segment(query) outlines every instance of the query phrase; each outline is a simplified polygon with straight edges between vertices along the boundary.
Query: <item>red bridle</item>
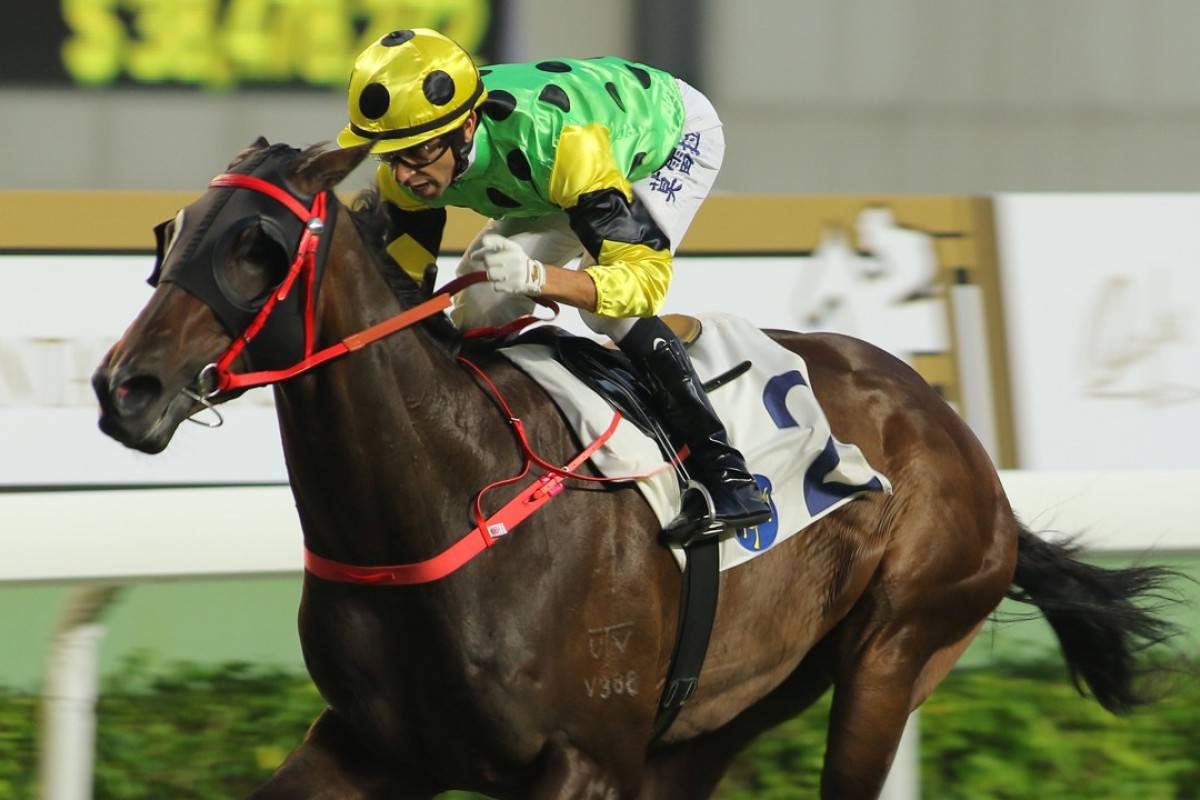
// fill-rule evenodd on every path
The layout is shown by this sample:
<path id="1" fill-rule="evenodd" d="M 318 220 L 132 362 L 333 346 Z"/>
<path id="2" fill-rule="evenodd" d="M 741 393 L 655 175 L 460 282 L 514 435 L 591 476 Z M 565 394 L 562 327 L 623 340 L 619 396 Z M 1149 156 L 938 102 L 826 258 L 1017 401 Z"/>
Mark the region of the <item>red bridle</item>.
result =
<path id="1" fill-rule="evenodd" d="M 265 194 L 281 203 L 304 222 L 305 227 L 287 276 L 273 292 L 246 330 L 236 338 L 216 361 L 204 367 L 196 381 L 200 401 L 205 401 L 222 392 L 265 385 L 288 379 L 330 360 L 360 349 L 366 345 L 448 308 L 454 294 L 468 286 L 486 279 L 485 272 L 470 273 L 447 284 L 426 301 L 391 318 L 314 353 L 316 259 L 320 237 L 332 233 L 326 225 L 328 190 L 317 193 L 310 208 L 305 206 L 284 188 L 255 176 L 227 173 L 215 177 L 208 186 L 215 188 L 226 187 L 249 189 Z M 240 373 L 231 372 L 231 365 L 260 331 L 278 302 L 284 300 L 297 283 L 301 283 L 306 293 L 304 315 L 305 337 L 304 357 L 292 366 L 282 369 Z"/>

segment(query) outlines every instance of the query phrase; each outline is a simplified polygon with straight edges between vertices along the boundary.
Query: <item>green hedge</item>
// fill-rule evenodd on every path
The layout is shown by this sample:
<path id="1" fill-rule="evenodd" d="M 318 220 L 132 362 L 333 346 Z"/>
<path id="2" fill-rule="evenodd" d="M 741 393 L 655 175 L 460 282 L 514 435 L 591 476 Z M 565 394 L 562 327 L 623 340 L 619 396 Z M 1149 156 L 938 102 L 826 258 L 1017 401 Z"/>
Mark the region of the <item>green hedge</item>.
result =
<path id="1" fill-rule="evenodd" d="M 922 707 L 920 718 L 920 787 L 923 800 L 1200 800 L 1200 682 L 1194 677 L 1200 664 L 1183 665 L 1169 694 L 1155 704 L 1126 717 L 1115 717 L 1075 692 L 1060 663 L 1004 666 L 953 672 Z M 816 797 L 828 699 L 807 714 L 764 735 L 733 765 L 718 796 L 724 800 L 793 800 Z"/>
<path id="2" fill-rule="evenodd" d="M 6 691 L 0 694 L 0 798 L 34 798 L 34 775 L 37 743 L 36 738 L 37 733 L 38 701 L 36 697 L 16 692 Z"/>
<path id="3" fill-rule="evenodd" d="M 1117 719 L 1074 693 L 1059 664 L 955 671 L 923 707 L 921 721 L 921 780 L 923 800 L 1055 800 L 1108 798 L 1146 800 L 1200 800 L 1200 681 L 1183 679 L 1175 692 L 1148 711 Z M 130 660 L 121 672 L 105 681 L 99 705 L 95 800 L 179 800 L 241 797 L 265 779 L 300 738 L 323 704 L 306 677 L 237 663 L 215 667 L 153 665 L 143 658 Z M 720 788 L 721 800 L 787 800 L 816 797 L 828 704 L 820 704 L 804 716 L 765 735 L 740 757 Z M 0 691 L 0 797 L 22 800 L 35 798 L 37 697 L 19 691 Z M 444 797 L 464 800 L 473 796 L 454 792 Z"/>

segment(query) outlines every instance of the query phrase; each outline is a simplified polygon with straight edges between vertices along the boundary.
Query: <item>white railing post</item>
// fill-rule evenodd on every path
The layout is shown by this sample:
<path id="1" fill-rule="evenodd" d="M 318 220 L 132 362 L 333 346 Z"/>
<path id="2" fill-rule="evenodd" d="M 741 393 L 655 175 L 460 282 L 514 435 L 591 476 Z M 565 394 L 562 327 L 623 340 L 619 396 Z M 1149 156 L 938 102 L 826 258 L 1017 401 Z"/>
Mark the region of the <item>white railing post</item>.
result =
<path id="1" fill-rule="evenodd" d="M 42 800 L 91 800 L 95 743 L 95 706 L 98 694 L 100 649 L 106 630 L 98 621 L 120 588 L 115 586 L 87 586 L 73 589 L 51 644 L 48 658 L 42 709 L 42 738 L 39 770 Z"/>
<path id="2" fill-rule="evenodd" d="M 913 712 L 909 717 L 890 772 L 879 800 L 919 800 L 920 796 L 919 754 L 920 740 L 920 721 L 919 710 Z"/>

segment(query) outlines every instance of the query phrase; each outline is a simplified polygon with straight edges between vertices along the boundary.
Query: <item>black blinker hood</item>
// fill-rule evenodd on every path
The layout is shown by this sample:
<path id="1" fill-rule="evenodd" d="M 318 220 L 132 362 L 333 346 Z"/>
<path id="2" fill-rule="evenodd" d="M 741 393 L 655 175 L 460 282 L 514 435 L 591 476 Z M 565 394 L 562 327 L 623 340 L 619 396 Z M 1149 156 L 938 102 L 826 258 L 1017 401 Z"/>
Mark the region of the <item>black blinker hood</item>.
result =
<path id="1" fill-rule="evenodd" d="M 176 283 L 210 307 L 231 338 L 239 338 L 255 319 L 270 292 L 266 292 L 261 300 L 251 304 L 228 288 L 222 265 L 236 233 L 248 226 L 257 225 L 289 255 L 289 267 L 294 260 L 306 223 L 287 207 L 265 193 L 241 187 L 221 187 L 208 190 L 214 194 L 211 207 L 195 227 L 187 220 L 167 263 L 163 264 L 167 222 L 154 228 L 158 242 L 158 260 L 148 282 L 155 287 L 161 280 Z M 260 331 L 242 353 L 249 370 L 278 370 L 293 365 L 305 358 L 305 318 L 309 280 L 301 273 L 283 301 L 277 302 Z M 315 197 L 298 192 L 286 179 L 286 168 L 301 152 L 287 145 L 275 144 L 228 171 L 232 173 L 252 175 L 281 187 L 305 207 L 311 207 Z M 326 204 L 326 217 L 318 245 L 312 280 L 312 306 L 316 307 L 338 204 L 331 201 Z"/>

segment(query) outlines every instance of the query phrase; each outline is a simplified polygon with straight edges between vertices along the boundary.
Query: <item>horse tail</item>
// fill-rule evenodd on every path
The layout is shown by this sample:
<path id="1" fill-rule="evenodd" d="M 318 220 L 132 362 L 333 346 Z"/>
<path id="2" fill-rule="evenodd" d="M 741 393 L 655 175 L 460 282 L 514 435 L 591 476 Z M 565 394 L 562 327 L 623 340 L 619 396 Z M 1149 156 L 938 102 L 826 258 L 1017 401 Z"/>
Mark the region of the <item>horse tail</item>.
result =
<path id="1" fill-rule="evenodd" d="M 1173 569 L 1144 565 L 1110 570 L 1086 563 L 1075 556 L 1081 549 L 1074 538 L 1059 542 L 1047 541 L 1019 523 L 1017 566 L 1008 598 L 1037 607 L 1055 632 L 1067 664 L 1072 682 L 1081 695 L 1087 695 L 1084 684 L 1101 707 L 1119 715 L 1157 699 L 1140 691 L 1140 678 L 1150 670 L 1141 656 L 1149 649 L 1174 637 L 1181 630 L 1161 615 L 1163 608 L 1180 601 L 1170 587 L 1171 580 L 1187 578 Z"/>

